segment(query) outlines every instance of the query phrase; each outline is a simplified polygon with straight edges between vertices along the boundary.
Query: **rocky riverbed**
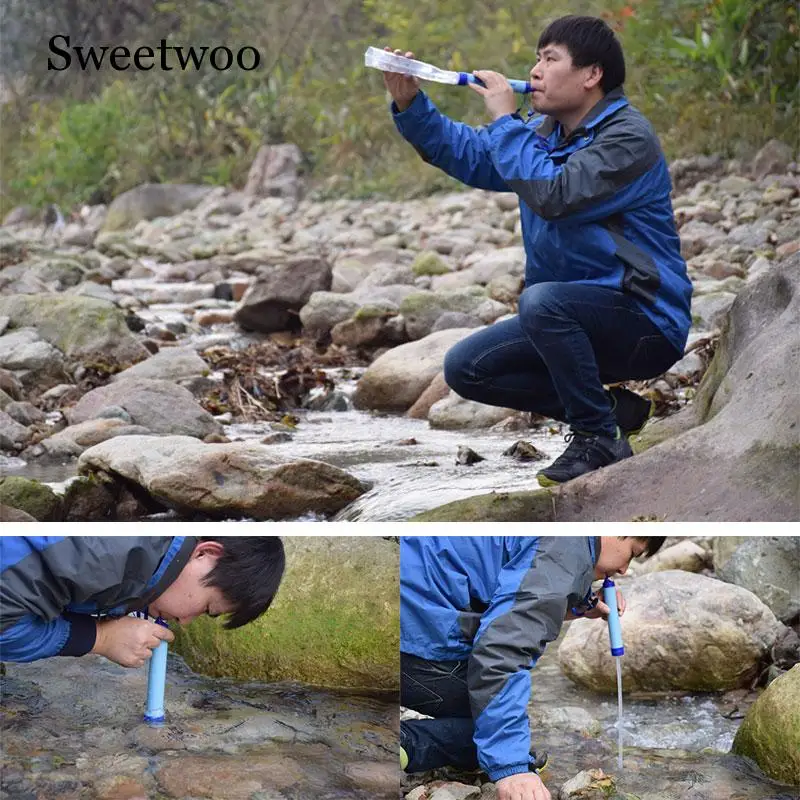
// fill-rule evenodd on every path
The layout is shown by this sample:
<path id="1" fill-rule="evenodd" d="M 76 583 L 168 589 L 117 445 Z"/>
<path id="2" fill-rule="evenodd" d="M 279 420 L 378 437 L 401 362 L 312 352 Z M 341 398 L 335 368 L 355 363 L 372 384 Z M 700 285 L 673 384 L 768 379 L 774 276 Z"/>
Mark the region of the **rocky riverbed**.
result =
<path id="1" fill-rule="evenodd" d="M 90 797 L 99 800 L 145 800 L 149 798 L 201 798 L 215 800 L 395 800 L 399 778 L 397 759 L 397 706 L 388 695 L 383 698 L 333 694 L 290 683 L 272 685 L 205 678 L 190 671 L 178 656 L 169 656 L 166 697 L 167 723 L 162 727 L 151 727 L 141 721 L 147 681 L 146 668 L 131 671 L 96 656 L 7 665 L 2 681 L 2 796 L 11 800 L 77 800 Z"/>
<path id="2" fill-rule="evenodd" d="M 0 457 L 2 505 L 42 519 L 138 519 L 165 512 L 181 518 L 342 519 L 406 519 L 452 500 L 533 488 L 535 471 L 564 449 L 560 424 L 461 400 L 444 385 L 440 372 L 445 351 L 468 332 L 515 312 L 524 266 L 516 196 L 471 191 L 406 202 L 298 199 L 295 188 L 279 198 L 215 187 L 145 185 L 119 196 L 110 207 L 86 207 L 61 232 L 45 234 L 26 208 L 13 211 L 0 229 Z M 673 163 L 676 218 L 694 287 L 693 328 L 685 358 L 658 379 L 634 386 L 656 401 L 656 417 L 634 447 L 644 455 L 525 504 L 521 520 L 551 514 L 560 519 L 795 519 L 797 453 L 784 434 L 799 414 L 790 376 L 797 365 L 798 331 L 788 320 L 796 308 L 800 266 L 800 172 L 789 148 L 773 141 L 748 165 L 707 156 Z M 527 461 L 502 454 L 519 439 L 533 445 Z M 492 519 L 514 518 L 515 509 L 493 501 Z M 468 467 L 458 450 L 463 444 L 486 459 Z M 611 504 L 621 482 L 628 487 L 626 505 Z M 705 481 L 713 483 L 701 498 L 690 490 Z M 465 518 L 463 509 L 447 507 L 451 519 Z"/>

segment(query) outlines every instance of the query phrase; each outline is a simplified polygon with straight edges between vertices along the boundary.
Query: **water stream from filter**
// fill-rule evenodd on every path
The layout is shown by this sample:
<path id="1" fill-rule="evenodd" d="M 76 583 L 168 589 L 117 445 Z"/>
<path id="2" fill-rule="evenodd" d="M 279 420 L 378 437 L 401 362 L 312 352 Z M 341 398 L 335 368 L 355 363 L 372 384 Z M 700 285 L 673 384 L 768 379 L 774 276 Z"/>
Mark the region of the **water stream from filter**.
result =
<path id="1" fill-rule="evenodd" d="M 621 662 L 621 656 L 615 656 L 616 667 L 618 706 L 618 719 L 617 724 L 618 746 L 618 760 L 617 758 L 618 769 L 621 771 L 623 767 L 623 751 L 622 747 L 623 727 L 623 706 L 622 685 Z"/>

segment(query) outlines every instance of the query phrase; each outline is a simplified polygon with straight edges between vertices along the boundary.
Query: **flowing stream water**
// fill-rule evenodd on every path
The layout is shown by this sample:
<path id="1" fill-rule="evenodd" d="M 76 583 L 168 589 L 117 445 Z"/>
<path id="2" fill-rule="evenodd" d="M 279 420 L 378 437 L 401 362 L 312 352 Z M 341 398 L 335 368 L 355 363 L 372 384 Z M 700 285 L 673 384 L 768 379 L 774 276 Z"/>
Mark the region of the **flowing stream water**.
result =
<path id="1" fill-rule="evenodd" d="M 148 668 L 125 669 L 97 656 L 45 660 L 28 664 L 8 664 L 0 685 L 2 736 L 0 797 L 16 800 L 169 800 L 176 798 L 208 798 L 228 800 L 396 800 L 399 777 L 397 758 L 397 698 L 328 692 L 297 684 L 265 684 L 206 678 L 191 672 L 179 656 L 168 656 L 165 726 L 153 727 L 143 723 Z"/>
<path id="2" fill-rule="evenodd" d="M 541 776 L 556 799 L 558 788 L 581 771 L 601 769 L 614 779 L 615 789 L 609 789 L 609 800 L 800 800 L 800 790 L 769 780 L 753 763 L 730 753 L 731 744 L 745 711 L 756 697 L 755 693 L 735 693 L 735 701 L 725 694 L 651 696 L 625 695 L 624 731 L 617 726 L 619 707 L 613 695 L 602 695 L 576 685 L 563 675 L 558 663 L 557 647 L 569 627 L 566 623 L 558 640 L 550 644 L 532 672 L 532 698 L 528 709 L 534 750 L 549 752 L 549 763 Z M 404 790 L 431 779 L 431 773 L 404 780 Z M 618 768 L 618 744 L 620 731 L 623 735 L 624 770 Z M 449 778 L 471 783 L 475 777 L 450 773 Z"/>

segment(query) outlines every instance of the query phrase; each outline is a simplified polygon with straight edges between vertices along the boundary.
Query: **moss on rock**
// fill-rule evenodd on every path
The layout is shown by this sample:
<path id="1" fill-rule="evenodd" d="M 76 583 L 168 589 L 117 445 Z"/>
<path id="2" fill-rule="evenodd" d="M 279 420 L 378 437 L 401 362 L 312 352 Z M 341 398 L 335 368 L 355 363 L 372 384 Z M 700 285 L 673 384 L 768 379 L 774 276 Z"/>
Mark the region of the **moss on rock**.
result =
<path id="1" fill-rule="evenodd" d="M 424 251 L 417 256 L 411 266 L 411 270 L 415 276 L 432 276 L 446 274 L 452 271 L 451 269 L 437 253 L 432 251 Z"/>
<path id="2" fill-rule="evenodd" d="M 734 739 L 733 752 L 753 759 L 765 773 L 774 779 L 800 786 L 800 665 L 795 665 L 791 670 L 772 682 L 749 710 Z"/>
<path id="3" fill-rule="evenodd" d="M 0 503 L 25 512 L 39 521 L 60 521 L 62 504 L 60 498 L 47 486 L 37 481 L 18 476 L 9 476 L 0 481 Z"/>
<path id="4" fill-rule="evenodd" d="M 425 522 L 484 522 L 489 521 L 504 522 L 557 521 L 556 500 L 549 489 L 534 491 L 510 493 L 495 493 L 475 496 L 452 502 L 417 515 L 410 521 Z"/>
<path id="5" fill-rule="evenodd" d="M 175 647 L 194 669 L 207 674 L 268 681 L 294 680 L 321 686 L 375 689 L 397 689 L 399 672 L 399 597 L 397 589 L 399 550 L 397 543 L 370 537 L 284 538 L 287 560 L 286 573 L 273 606 L 263 617 L 239 630 L 225 631 L 219 621 L 203 617 L 177 632 Z"/>

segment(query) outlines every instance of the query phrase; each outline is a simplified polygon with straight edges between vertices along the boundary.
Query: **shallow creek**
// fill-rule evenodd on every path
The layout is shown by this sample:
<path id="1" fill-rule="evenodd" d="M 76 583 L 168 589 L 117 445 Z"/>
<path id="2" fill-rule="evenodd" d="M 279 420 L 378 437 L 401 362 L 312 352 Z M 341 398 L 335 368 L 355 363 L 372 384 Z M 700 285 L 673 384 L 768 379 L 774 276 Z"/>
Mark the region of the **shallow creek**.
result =
<path id="1" fill-rule="evenodd" d="M 206 678 L 190 672 L 180 657 L 169 655 L 166 694 L 167 724 L 157 729 L 142 722 L 148 668 L 128 670 L 97 656 L 6 665 L 7 674 L 2 678 L 2 776 L 0 797 L 16 800 L 166 800 L 173 798 L 211 798 L 222 800 L 378 800 L 397 797 L 399 770 L 397 759 L 398 712 L 395 698 L 331 693 L 296 684 L 263 684 Z"/>

